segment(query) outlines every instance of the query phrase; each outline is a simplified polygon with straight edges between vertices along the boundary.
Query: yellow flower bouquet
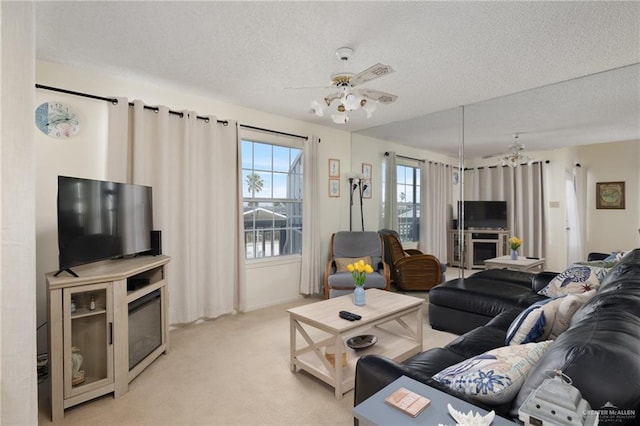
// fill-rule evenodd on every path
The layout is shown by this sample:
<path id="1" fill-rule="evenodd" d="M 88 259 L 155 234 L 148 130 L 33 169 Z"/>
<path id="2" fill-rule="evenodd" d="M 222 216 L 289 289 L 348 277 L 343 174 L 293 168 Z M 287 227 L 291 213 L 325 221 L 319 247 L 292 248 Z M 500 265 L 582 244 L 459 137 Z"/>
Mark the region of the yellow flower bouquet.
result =
<path id="1" fill-rule="evenodd" d="M 508 242 L 512 250 L 518 250 L 522 244 L 523 241 L 517 237 L 514 236 L 509 239 Z"/>
<path id="2" fill-rule="evenodd" d="M 366 274 L 369 274 L 373 272 L 372 266 L 368 264 L 365 264 L 364 260 L 360 260 L 358 261 L 347 265 L 347 270 L 352 273 L 352 276 L 356 286 L 363 286 L 366 279 Z"/>

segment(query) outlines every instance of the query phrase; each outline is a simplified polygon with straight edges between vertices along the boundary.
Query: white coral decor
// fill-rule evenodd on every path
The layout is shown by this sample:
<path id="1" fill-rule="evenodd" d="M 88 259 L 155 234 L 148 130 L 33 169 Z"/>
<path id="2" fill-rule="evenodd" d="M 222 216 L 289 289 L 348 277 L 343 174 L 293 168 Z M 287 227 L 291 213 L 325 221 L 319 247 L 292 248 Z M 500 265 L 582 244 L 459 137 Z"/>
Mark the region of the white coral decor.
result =
<path id="1" fill-rule="evenodd" d="M 448 412 L 454 419 L 456 421 L 458 426 L 487 426 L 491 424 L 495 416 L 495 412 L 493 411 L 489 412 L 487 415 L 483 416 L 478 413 L 474 414 L 471 410 L 466 414 L 456 410 L 450 405 L 452 404 L 447 404 Z"/>

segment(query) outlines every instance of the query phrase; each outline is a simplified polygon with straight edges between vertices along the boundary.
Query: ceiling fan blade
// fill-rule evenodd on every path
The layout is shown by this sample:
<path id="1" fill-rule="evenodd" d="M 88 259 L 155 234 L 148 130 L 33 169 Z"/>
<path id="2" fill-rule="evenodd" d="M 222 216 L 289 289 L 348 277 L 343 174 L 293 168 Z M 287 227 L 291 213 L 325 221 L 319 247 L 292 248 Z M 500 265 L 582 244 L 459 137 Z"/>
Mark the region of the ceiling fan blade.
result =
<path id="1" fill-rule="evenodd" d="M 330 89 L 336 87 L 334 86 L 304 86 L 300 87 L 284 87 L 285 90 L 303 90 L 316 89 L 314 90 L 323 89 Z"/>
<path id="2" fill-rule="evenodd" d="M 353 86 L 359 85 L 394 72 L 394 69 L 390 66 L 379 63 L 355 75 L 350 79 L 349 83 Z"/>
<path id="3" fill-rule="evenodd" d="M 364 89 L 359 89 L 359 93 L 364 97 L 377 101 L 384 104 L 389 104 L 394 102 L 398 99 L 397 95 L 389 94 L 381 91 L 370 89 L 362 88 Z"/>
<path id="4" fill-rule="evenodd" d="M 501 152 L 499 153 L 495 153 L 482 156 L 481 159 L 487 159 L 495 157 L 504 156 L 506 155 L 505 152 Z"/>
<path id="5" fill-rule="evenodd" d="M 506 151 L 504 151 L 495 153 L 482 156 L 481 159 L 487 159 L 495 157 L 501 157 L 517 155 L 521 154 L 525 149 L 525 144 L 514 143 L 510 145 Z"/>

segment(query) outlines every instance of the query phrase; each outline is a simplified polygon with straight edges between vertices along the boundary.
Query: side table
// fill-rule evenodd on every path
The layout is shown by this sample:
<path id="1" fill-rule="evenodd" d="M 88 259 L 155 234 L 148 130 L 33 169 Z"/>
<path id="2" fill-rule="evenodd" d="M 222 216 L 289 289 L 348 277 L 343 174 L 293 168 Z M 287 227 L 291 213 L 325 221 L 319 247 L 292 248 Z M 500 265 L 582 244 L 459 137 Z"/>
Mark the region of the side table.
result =
<path id="1" fill-rule="evenodd" d="M 544 266 L 544 258 L 533 259 L 521 256 L 519 256 L 517 260 L 512 260 L 510 256 L 495 257 L 497 258 L 486 259 L 484 262 L 486 269 L 505 269 L 517 271 L 537 273 L 542 271 Z"/>
<path id="2" fill-rule="evenodd" d="M 354 407 L 353 412 L 361 426 L 392 426 L 421 425 L 454 424 L 454 420 L 448 413 L 447 404 L 450 403 L 455 410 L 465 413 L 471 411 L 486 415 L 487 411 L 408 377 L 402 376 L 361 403 Z M 403 387 L 419 394 L 431 400 L 430 404 L 426 407 L 424 411 L 414 418 L 385 403 L 385 398 L 401 387 Z M 491 426 L 509 426 L 518 424 L 496 415 Z"/>

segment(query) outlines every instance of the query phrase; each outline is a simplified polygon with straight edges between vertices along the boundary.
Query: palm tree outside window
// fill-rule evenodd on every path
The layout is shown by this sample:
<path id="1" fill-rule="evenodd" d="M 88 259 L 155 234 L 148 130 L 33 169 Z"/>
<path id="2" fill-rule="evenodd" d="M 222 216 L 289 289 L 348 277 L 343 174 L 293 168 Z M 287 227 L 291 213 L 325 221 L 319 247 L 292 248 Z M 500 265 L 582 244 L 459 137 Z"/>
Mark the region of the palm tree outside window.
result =
<path id="1" fill-rule="evenodd" d="M 300 254 L 302 246 L 302 187 L 303 178 L 302 159 L 303 151 L 297 148 L 243 139 L 241 143 L 242 157 L 243 212 L 244 222 L 244 243 L 246 259 L 251 259 Z"/>

